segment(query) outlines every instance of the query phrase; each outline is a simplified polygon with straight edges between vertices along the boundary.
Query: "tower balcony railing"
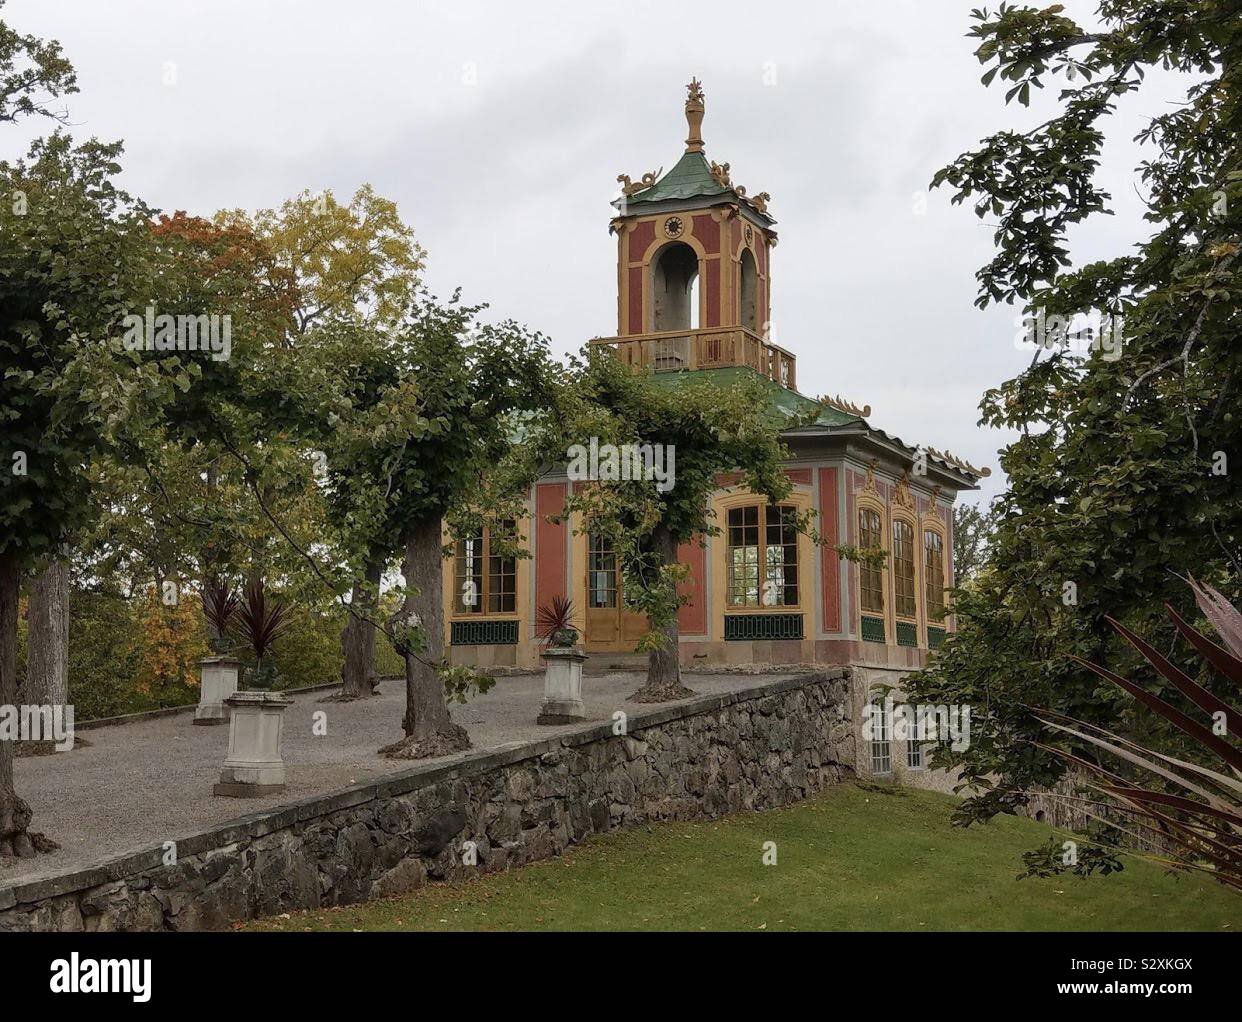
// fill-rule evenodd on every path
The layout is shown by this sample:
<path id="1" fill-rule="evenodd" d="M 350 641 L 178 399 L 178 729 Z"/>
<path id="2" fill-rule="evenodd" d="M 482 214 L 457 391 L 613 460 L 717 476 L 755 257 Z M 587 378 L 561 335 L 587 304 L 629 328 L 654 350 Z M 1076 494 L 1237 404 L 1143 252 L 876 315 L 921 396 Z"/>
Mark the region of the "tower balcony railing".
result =
<path id="1" fill-rule="evenodd" d="M 591 345 L 609 347 L 624 364 L 657 372 L 748 366 L 789 389 L 796 389 L 796 359 L 793 354 L 747 328 L 730 327 L 658 332 L 593 339 Z"/>

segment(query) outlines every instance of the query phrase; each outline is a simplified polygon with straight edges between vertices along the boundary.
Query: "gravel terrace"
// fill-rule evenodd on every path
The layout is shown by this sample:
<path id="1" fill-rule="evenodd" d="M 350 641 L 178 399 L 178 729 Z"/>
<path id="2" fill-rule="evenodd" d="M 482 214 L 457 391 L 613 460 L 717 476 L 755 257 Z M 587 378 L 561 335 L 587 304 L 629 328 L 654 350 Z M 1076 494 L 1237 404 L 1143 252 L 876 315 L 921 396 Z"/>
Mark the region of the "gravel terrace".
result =
<path id="1" fill-rule="evenodd" d="M 92 744 L 54 755 L 18 758 L 15 765 L 17 790 L 34 810 L 32 829 L 46 833 L 62 846 L 57 852 L 20 860 L 0 860 L 0 885 L 85 867 L 104 859 L 181 837 L 244 815 L 389 774 L 411 766 L 412 762 L 382 758 L 375 750 L 401 737 L 404 685 L 389 679 L 375 698 L 349 703 L 320 703 L 333 689 L 296 694 L 286 713 L 283 751 L 287 772 L 287 791 L 267 798 L 241 799 L 214 796 L 211 792 L 228 749 L 228 726 L 195 726 L 192 711 L 78 732 Z M 542 726 L 533 723 L 542 703 L 543 677 L 535 674 L 500 677 L 489 692 L 451 710 L 456 721 L 466 727 L 478 752 L 569 733 L 584 725 Z M 590 724 L 609 719 L 618 708 L 633 713 L 653 706 L 625 701 L 644 680 L 638 673 L 618 672 L 584 677 L 584 695 Z M 782 675 L 686 674 L 686 684 L 700 695 L 731 692 L 777 680 Z M 313 714 L 320 709 L 327 713 L 327 736 L 312 735 Z"/>

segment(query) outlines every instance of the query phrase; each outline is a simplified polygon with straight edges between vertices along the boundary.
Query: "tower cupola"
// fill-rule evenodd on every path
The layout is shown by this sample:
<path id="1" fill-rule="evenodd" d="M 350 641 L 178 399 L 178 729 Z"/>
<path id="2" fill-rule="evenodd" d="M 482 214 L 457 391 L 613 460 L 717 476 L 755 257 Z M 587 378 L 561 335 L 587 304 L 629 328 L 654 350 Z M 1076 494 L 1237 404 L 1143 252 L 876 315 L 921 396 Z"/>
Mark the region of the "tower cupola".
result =
<path id="1" fill-rule="evenodd" d="M 706 107 L 702 84 L 691 79 L 684 108 L 688 129 L 684 153 L 668 172 L 645 173 L 637 182 L 624 173 L 618 177 L 622 193 L 613 203 L 617 212 L 610 225 L 618 240 L 618 336 L 592 342 L 612 346 L 624 362 L 657 371 L 748 367 L 787 387 L 795 387 L 795 361 L 793 355 L 771 342 L 771 252 L 777 241 L 766 191 L 752 196 L 730 178 L 730 164 L 708 161 L 702 128 Z"/>

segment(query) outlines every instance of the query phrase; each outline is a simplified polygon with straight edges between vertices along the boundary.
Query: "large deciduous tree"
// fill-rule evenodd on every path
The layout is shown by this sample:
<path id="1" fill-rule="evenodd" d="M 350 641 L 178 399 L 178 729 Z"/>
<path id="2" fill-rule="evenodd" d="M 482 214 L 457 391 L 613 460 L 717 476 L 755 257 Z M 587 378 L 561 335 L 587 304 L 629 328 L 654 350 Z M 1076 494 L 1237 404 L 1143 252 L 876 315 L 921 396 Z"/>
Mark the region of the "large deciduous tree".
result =
<path id="1" fill-rule="evenodd" d="M 999 501 L 988 570 L 957 596 L 958 631 L 912 688 L 919 702 L 972 704 L 977 710 L 970 747 L 958 755 L 942 749 L 939 763 L 959 767 L 981 789 L 960 810 L 961 822 L 1015 809 L 1061 776 L 1065 764 L 1033 743 L 1048 738 L 1031 705 L 1128 734 L 1141 727 L 1125 694 L 1094 681 L 1070 655 L 1143 679 L 1162 694 L 1169 683 L 1117 643 L 1105 619 L 1106 613 L 1172 649 L 1172 631 L 1160 613 L 1162 599 L 1195 614 L 1177 575 L 1194 571 L 1236 601 L 1242 579 L 1242 489 L 1238 484 L 1242 417 L 1237 414 L 1242 365 L 1239 248 L 1242 242 L 1242 20 L 1236 0 L 1109 0 L 1098 5 L 1095 25 L 1080 26 L 1057 5 L 1043 9 L 1007 5 L 974 13 L 984 84 L 1003 84 L 1007 100 L 1026 105 L 1046 83 L 1059 85 L 1051 117 L 1029 130 L 1000 131 L 938 172 L 934 179 L 995 224 L 995 256 L 978 271 L 979 306 L 1005 301 L 1022 306 L 1034 345 L 1029 369 L 983 396 L 983 422 L 1020 431 L 1001 457 L 1010 483 Z M 1134 186 L 1145 203 L 1146 230 L 1113 258 L 1075 263 L 1067 238 L 1076 226 L 1110 211 L 1099 169 L 1110 117 L 1118 107 L 1146 98 L 1153 77 L 1168 82 L 1168 70 L 1185 79 L 1185 102 L 1157 108 L 1136 139 L 1145 149 Z M 1173 728 L 1155 734 L 1160 750 L 1189 759 L 1197 754 Z M 1089 760 L 1098 750 L 1067 738 L 1067 747 Z"/>
<path id="2" fill-rule="evenodd" d="M 510 455 L 517 414 L 537 412 L 548 400 L 553 377 L 546 339 L 512 322 L 482 326 L 476 321 L 481 308 L 463 305 L 456 296 L 446 304 L 419 295 L 401 326 L 385 332 L 347 320 L 325 328 L 312 344 L 338 384 L 325 388 L 325 404 L 317 418 L 327 426 L 316 439 L 326 454 L 328 501 L 331 519 L 347 551 L 364 559 L 403 558 L 405 601 L 384 629 L 405 660 L 407 704 L 403 725 L 406 737 L 383 751 L 407 759 L 438 755 L 468 747 L 468 735 L 450 719 L 447 696 L 463 699 L 470 672 L 450 670 L 445 662 L 442 576 L 444 523 L 448 518 L 496 517 L 513 504 L 514 487 L 491 500 L 487 480 Z M 360 615 L 376 605 L 373 598 L 351 611 Z"/>
<path id="3" fill-rule="evenodd" d="M 311 341 L 316 330 L 329 325 L 337 336 L 350 324 L 379 334 L 398 325 L 417 291 L 425 254 L 415 240 L 412 228 L 401 219 L 395 203 L 377 194 L 369 184 L 361 185 L 346 205 L 338 202 L 330 190 L 317 194 L 306 191 L 283 203 L 279 209 L 263 210 L 251 217 L 238 212 L 221 213 L 216 220 L 234 227 L 243 226 L 262 241 L 279 271 L 287 276 L 291 304 L 286 346 L 301 350 Z M 353 699 L 370 695 L 374 686 L 375 613 L 388 554 L 380 547 L 357 552 L 352 584 L 351 612 L 341 636 L 343 658 L 341 699 Z M 357 346 L 360 353 L 369 349 L 365 338 Z"/>
<path id="4" fill-rule="evenodd" d="M 179 388 L 189 387 L 193 374 L 185 365 L 147 362 L 121 345 L 121 319 L 150 287 L 149 211 L 113 184 L 121 146 L 91 142 L 77 147 L 60 134 L 34 144 L 27 159 L 0 164 L 0 193 L 22 196 L 21 212 L 7 210 L 0 238 L 0 474 L 0 704 L 15 703 L 16 602 L 20 580 L 27 570 L 78 535 L 92 515 L 90 464 L 101 453 L 121 447 L 123 433 L 141 434 L 144 422 Z M 13 789 L 13 744 L 0 741 L 0 854 L 30 855 L 36 846 L 27 832 L 31 810 Z"/>

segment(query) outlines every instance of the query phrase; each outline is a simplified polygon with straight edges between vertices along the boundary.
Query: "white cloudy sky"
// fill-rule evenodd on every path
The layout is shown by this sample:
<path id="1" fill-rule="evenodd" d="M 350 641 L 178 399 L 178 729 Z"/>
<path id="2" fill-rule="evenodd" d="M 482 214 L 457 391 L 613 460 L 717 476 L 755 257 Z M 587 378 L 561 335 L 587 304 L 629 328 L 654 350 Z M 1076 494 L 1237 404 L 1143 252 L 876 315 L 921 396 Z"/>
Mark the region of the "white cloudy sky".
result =
<path id="1" fill-rule="evenodd" d="M 771 195 L 781 241 L 773 260 L 776 339 L 799 355 L 799 389 L 872 404 L 872 422 L 906 439 L 943 448 L 995 469 L 1002 436 L 976 426 L 981 392 L 1017 372 L 1028 357 L 1013 345 L 1015 309 L 974 310 L 974 273 L 991 252 L 991 230 L 939 190 L 919 216 L 915 200 L 937 168 L 990 132 L 1031 127 L 1045 119 L 1049 107 L 1005 108 L 1002 91 L 983 89 L 967 32 L 973 0 L 835 0 L 753 3 L 547 2 L 402 2 L 391 0 L 10 0 L 1 15 L 17 30 L 59 39 L 78 69 L 82 93 L 69 100 L 75 135 L 125 140 L 126 187 L 158 207 L 209 214 L 219 207 L 270 207 L 303 189 L 331 188 L 342 198 L 365 180 L 396 202 L 430 256 L 425 280 L 442 295 L 461 285 L 469 299 L 489 301 L 494 318 L 516 318 L 549 334 L 562 352 L 615 330 L 615 245 L 607 230 L 618 175 L 671 167 L 682 151 L 684 83 L 697 74 L 708 96 L 704 133 L 710 158 L 731 163 L 734 180 Z M 1129 139 L 1166 96 L 1144 96 L 1121 106 L 1104 170 L 1118 215 L 1082 229 L 1074 250 L 1083 261 L 1118 253 L 1134 242 L 1141 211 L 1132 170 L 1139 156 Z M 7 130 L 0 157 L 14 157 L 38 127 Z M 1092 4 L 1067 0 L 1068 12 L 1091 24 Z M 1001 482 L 996 471 L 981 495 L 990 497 Z M 163 82 L 168 64 L 175 65 L 175 85 Z"/>

